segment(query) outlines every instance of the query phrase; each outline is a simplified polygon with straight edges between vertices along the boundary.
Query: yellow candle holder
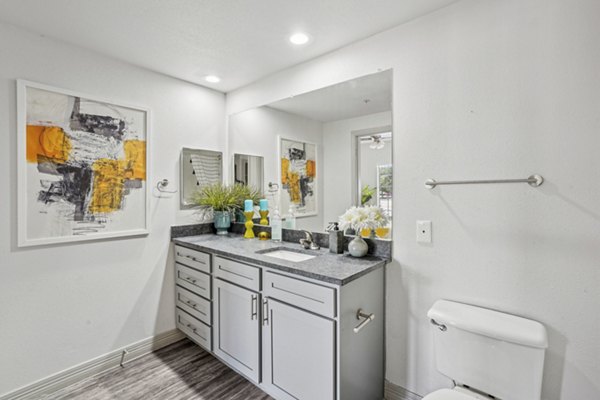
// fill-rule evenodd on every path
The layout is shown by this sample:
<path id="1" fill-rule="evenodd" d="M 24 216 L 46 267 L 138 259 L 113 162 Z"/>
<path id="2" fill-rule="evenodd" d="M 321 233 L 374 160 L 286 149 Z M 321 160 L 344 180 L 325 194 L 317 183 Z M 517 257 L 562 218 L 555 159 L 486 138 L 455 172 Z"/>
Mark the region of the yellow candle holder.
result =
<path id="1" fill-rule="evenodd" d="M 249 239 L 255 238 L 254 232 L 253 229 L 254 225 L 253 221 L 254 211 L 250 211 L 248 212 L 244 212 L 245 218 L 246 216 L 246 220 L 245 224 L 246 230 L 244 234 L 244 238 Z"/>
<path id="2" fill-rule="evenodd" d="M 261 217 L 259 224 L 262 225 L 269 225 L 269 222 L 267 218 L 269 211 L 267 210 L 259 210 L 259 213 Z"/>

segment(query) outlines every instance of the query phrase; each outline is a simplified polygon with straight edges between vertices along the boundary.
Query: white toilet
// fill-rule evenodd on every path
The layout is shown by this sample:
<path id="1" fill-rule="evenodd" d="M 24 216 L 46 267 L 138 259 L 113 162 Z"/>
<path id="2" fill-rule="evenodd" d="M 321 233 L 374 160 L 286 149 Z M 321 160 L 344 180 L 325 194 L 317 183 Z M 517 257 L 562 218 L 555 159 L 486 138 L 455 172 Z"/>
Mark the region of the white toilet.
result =
<path id="1" fill-rule="evenodd" d="M 505 400 L 540 400 L 545 350 L 547 346 L 547 335 L 545 327 L 539 322 L 492 310 L 465 304 L 444 300 L 437 300 L 427 314 L 434 326 L 434 347 L 437 370 L 455 382 L 455 388 L 438 390 L 425 396 L 422 400 L 466 400 L 495 398 Z"/>

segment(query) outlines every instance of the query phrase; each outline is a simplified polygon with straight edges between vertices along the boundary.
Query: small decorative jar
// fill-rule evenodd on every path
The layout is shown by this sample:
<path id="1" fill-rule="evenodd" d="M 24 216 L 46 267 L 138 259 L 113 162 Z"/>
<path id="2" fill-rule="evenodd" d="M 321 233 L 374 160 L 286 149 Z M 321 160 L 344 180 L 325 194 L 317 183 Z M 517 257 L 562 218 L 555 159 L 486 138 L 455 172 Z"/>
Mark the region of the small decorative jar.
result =
<path id="1" fill-rule="evenodd" d="M 350 241 L 348 245 L 348 249 L 351 256 L 356 257 L 364 257 L 368 252 L 368 245 L 363 239 L 360 235 L 356 235 L 353 240 Z"/>

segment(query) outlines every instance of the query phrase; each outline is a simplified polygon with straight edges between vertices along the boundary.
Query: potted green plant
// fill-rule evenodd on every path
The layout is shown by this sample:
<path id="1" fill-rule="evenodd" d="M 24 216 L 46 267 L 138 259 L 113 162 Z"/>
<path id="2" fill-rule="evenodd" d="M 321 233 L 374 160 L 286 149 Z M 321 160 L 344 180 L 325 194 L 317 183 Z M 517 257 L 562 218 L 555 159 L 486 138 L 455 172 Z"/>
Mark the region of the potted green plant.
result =
<path id="1" fill-rule="evenodd" d="M 258 205 L 259 200 L 262 198 L 262 194 L 260 190 L 255 187 L 242 184 L 236 182 L 231 188 L 236 200 L 235 214 L 236 218 L 235 217 L 236 222 L 245 223 L 245 217 L 243 213 L 244 207 L 244 201 L 248 199 L 252 200 L 254 205 Z"/>
<path id="2" fill-rule="evenodd" d="M 192 199 L 193 203 L 199 206 L 211 208 L 213 212 L 214 221 L 214 225 L 219 235 L 226 235 L 231 224 L 231 214 L 239 207 L 238 196 L 232 186 L 228 186 L 220 183 L 209 185 L 203 187 L 193 194 Z"/>
<path id="3" fill-rule="evenodd" d="M 366 205 L 373 197 L 376 191 L 376 189 L 369 186 L 370 185 L 365 185 L 361 190 L 361 205 Z"/>

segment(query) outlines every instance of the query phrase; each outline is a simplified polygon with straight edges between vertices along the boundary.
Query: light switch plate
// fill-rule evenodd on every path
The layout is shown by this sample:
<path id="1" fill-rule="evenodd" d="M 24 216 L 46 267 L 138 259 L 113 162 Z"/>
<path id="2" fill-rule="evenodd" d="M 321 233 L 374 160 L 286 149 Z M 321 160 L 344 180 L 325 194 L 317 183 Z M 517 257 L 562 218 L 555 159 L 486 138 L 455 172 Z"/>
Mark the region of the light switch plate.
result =
<path id="1" fill-rule="evenodd" d="M 431 221 L 421 220 L 416 222 L 416 239 L 418 243 L 432 243 L 432 225 Z"/>

